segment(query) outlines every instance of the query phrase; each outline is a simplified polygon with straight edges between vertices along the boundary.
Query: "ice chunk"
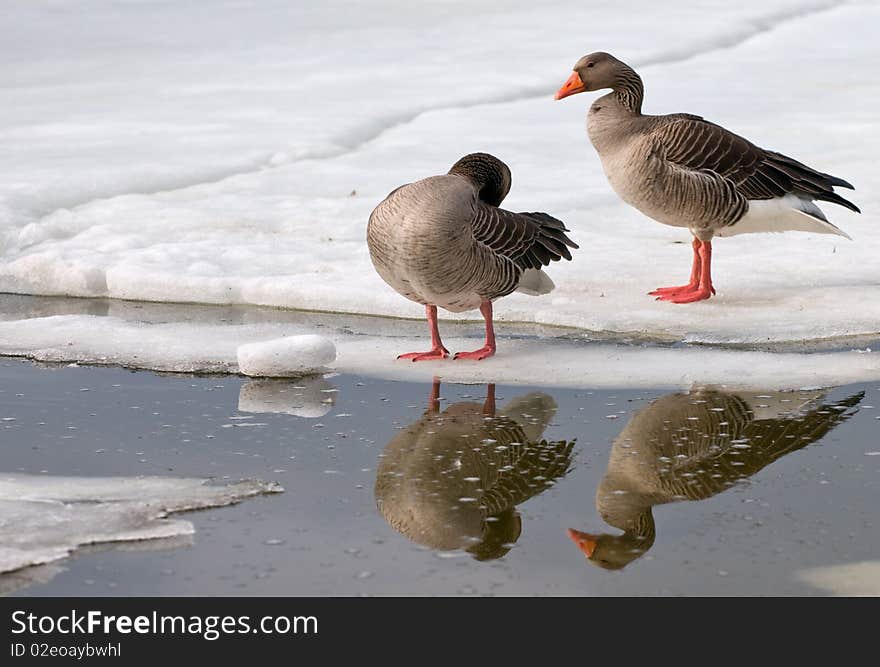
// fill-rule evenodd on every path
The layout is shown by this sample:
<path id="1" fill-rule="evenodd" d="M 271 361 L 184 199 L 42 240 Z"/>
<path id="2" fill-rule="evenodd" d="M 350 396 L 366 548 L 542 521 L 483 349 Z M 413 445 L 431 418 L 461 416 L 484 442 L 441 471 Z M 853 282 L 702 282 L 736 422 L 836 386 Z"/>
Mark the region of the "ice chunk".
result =
<path id="1" fill-rule="evenodd" d="M 318 335 L 302 335 L 280 338 L 263 342 L 240 345 L 237 351 L 238 364 L 240 372 L 246 375 L 258 377 L 291 377 L 314 373 L 335 360 L 336 352 L 334 344 L 328 339 Z"/>
<path id="2" fill-rule="evenodd" d="M 0 572 L 7 572 L 64 558 L 83 545 L 111 542 L 150 540 L 191 535 L 195 529 L 190 521 L 167 518 L 171 513 L 229 505 L 252 496 L 283 491 L 279 485 L 255 480 L 219 485 L 204 479 L 149 477 L 116 477 L 108 478 L 41 476 L 13 473 L 0 473 Z"/>

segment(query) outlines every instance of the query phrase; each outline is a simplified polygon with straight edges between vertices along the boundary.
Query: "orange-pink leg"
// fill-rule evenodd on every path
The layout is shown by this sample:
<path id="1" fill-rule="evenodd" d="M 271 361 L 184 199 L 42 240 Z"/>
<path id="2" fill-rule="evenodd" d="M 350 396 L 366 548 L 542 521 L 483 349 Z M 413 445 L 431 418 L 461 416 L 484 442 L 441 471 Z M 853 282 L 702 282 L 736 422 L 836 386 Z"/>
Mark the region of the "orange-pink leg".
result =
<path id="1" fill-rule="evenodd" d="M 711 278 L 711 258 L 712 250 L 710 241 L 703 242 L 695 238 L 693 242 L 693 260 L 691 277 L 688 284 L 675 287 L 659 288 L 649 293 L 656 296 L 658 300 L 664 300 L 676 303 L 688 303 L 710 298 L 715 292 Z"/>
<path id="2" fill-rule="evenodd" d="M 426 352 L 417 352 L 402 354 L 397 357 L 399 359 L 410 359 L 414 362 L 416 361 L 439 360 L 445 359 L 449 353 L 447 349 L 443 346 L 440 337 L 437 318 L 437 307 L 433 305 L 425 305 L 426 315 L 429 325 L 431 333 L 432 349 Z"/>
<path id="3" fill-rule="evenodd" d="M 693 259 L 691 276 L 688 284 L 679 286 L 665 287 L 658 288 L 648 294 L 651 295 L 661 297 L 665 295 L 681 292 L 688 292 L 693 291 L 698 288 L 701 270 L 701 260 L 699 252 L 702 242 L 695 237 L 692 244 L 693 252 Z"/>
<path id="4" fill-rule="evenodd" d="M 491 301 L 482 301 L 480 309 L 485 321 L 486 339 L 485 345 L 480 349 L 470 352 L 459 352 L 455 354 L 453 358 L 457 360 L 462 359 L 481 360 L 494 355 L 496 348 L 496 344 L 493 325 L 493 311 Z"/>

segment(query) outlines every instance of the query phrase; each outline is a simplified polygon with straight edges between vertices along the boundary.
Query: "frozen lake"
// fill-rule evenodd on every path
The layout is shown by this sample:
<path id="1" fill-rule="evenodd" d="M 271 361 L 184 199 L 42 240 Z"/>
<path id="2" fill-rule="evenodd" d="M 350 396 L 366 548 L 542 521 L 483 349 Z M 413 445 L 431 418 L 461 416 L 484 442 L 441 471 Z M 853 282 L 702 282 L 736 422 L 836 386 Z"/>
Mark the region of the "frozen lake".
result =
<path id="1" fill-rule="evenodd" d="M 480 150 L 495 154 L 512 168 L 513 186 L 505 205 L 513 210 L 543 210 L 564 221 L 581 250 L 548 271 L 558 289 L 543 299 L 514 294 L 495 305 L 497 319 L 672 341 L 757 345 L 872 336 L 880 331 L 878 243 L 880 180 L 872 158 L 880 151 L 880 84 L 874 75 L 880 7 L 875 1 L 799 0 L 669 0 L 660 12 L 653 1 L 447 2 L 415 7 L 399 0 L 243 3 L 237 0 L 179 4 L 93 0 L 72 5 L 17 0 L 8 3 L 0 36 L 0 252 L 0 291 L 24 294 L 105 297 L 143 301 L 242 304 L 419 318 L 423 309 L 392 292 L 372 270 L 365 242 L 366 220 L 376 204 L 398 185 L 445 171 L 462 155 Z M 646 84 L 645 113 L 691 112 L 856 185 L 850 196 L 864 215 L 827 205 L 827 215 L 854 239 L 800 233 L 747 235 L 719 240 L 714 250 L 717 297 L 689 308 L 655 302 L 646 292 L 687 278 L 690 260 L 689 233 L 650 221 L 613 194 L 583 127 L 590 94 L 555 103 L 552 98 L 578 58 L 594 50 L 609 51 L 636 67 Z M 816 44 L 837 44 L 814 58 Z"/>
<path id="2" fill-rule="evenodd" d="M 878 39 L 879 5 L 873 0 L 668 0 L 660 11 L 649 0 L 447 1 L 418 6 L 397 0 L 307 2 L 214 0 L 196 3 L 8 0 L 0 32 L 0 424 L 4 447 L 0 493 L 0 592 L 24 595 L 309 594 L 346 595 L 607 595 L 880 594 L 876 509 L 880 495 L 880 358 L 880 220 Z M 861 215 L 830 205 L 825 212 L 854 240 L 800 233 L 753 235 L 718 240 L 714 253 L 716 297 L 687 307 L 654 301 L 648 290 L 685 279 L 690 261 L 689 234 L 651 221 L 614 195 L 583 127 L 590 94 L 559 102 L 551 99 L 580 55 L 607 50 L 634 66 L 646 83 L 645 113 L 691 112 L 854 184 Z M 421 307 L 397 295 L 374 272 L 364 239 L 369 212 L 396 186 L 447 170 L 462 154 L 489 151 L 511 166 L 513 183 L 506 208 L 547 212 L 564 221 L 581 249 L 547 270 L 558 289 L 542 298 L 513 294 L 495 304 L 499 354 L 482 362 L 396 363 L 396 354 L 421 348 L 428 338 Z M 455 351 L 479 346 L 479 314 L 440 315 L 444 341 Z M 311 357 L 281 360 L 322 371 L 302 380 L 253 380 L 276 350 Z M 577 529 L 591 563 L 566 534 Z"/>
<path id="3" fill-rule="evenodd" d="M 425 416 L 433 383 L 390 381 L 348 374 L 304 381 L 261 381 L 232 376 L 165 376 L 116 368 L 44 367 L 7 358 L 0 366 L 0 409 L 5 475 L 36 475 L 45 495 L 55 476 L 94 478 L 96 486 L 120 477 L 255 479 L 280 483 L 285 492 L 244 500 L 240 505 L 172 516 L 192 523 L 195 532 L 181 537 L 85 547 L 69 558 L 0 575 L 0 588 L 18 595 L 318 594 L 323 595 L 749 595 L 880 594 L 876 508 L 880 492 L 880 453 L 878 447 L 880 388 L 876 381 L 821 391 L 748 393 L 710 390 L 690 394 L 649 388 L 584 390 L 497 385 L 495 419 L 485 418 L 487 385 L 440 384 L 440 416 Z M 712 437 L 716 454 L 666 480 L 700 489 L 705 498 L 675 501 L 658 488 L 647 506 L 655 521 L 655 538 L 606 543 L 601 557 L 619 569 L 604 569 L 589 562 L 565 533 L 569 528 L 616 537 L 627 533 L 606 523 L 634 513 L 632 478 L 615 460 L 630 457 L 649 472 L 673 465 L 661 446 L 671 433 L 679 448 Z"/>

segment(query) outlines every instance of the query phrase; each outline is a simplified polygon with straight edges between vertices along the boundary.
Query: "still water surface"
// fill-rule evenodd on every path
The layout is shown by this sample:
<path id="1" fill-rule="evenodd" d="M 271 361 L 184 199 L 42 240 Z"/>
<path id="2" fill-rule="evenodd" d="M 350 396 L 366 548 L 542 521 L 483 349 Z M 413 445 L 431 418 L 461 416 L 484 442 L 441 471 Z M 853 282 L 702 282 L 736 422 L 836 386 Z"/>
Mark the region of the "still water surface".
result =
<path id="1" fill-rule="evenodd" d="M 172 595 L 177 594 L 330 595 L 806 595 L 878 591 L 880 463 L 880 386 L 868 385 L 802 392 L 732 392 L 704 387 L 689 393 L 645 390 L 587 391 L 488 385 L 419 384 L 340 375 L 294 381 L 160 375 L 114 368 L 46 367 L 6 359 L 0 364 L 1 472 L 95 477 L 145 475 L 226 479 L 256 478 L 281 483 L 284 493 L 247 500 L 238 505 L 186 514 L 197 530 L 193 538 L 89 547 L 56 564 L 0 576 L 0 586 L 17 595 Z M 850 574 L 843 585 L 804 571 L 841 566 Z"/>

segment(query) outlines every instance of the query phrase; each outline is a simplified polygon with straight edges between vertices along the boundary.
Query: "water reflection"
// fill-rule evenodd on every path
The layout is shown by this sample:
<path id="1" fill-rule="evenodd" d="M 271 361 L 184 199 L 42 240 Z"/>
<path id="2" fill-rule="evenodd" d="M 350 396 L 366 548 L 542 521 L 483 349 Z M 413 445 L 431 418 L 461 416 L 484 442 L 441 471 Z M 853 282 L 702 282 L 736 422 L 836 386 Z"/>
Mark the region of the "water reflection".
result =
<path id="1" fill-rule="evenodd" d="M 66 569 L 56 564 L 48 564 L 46 565 L 37 565 L 15 570 L 10 572 L 4 572 L 0 573 L 0 596 L 6 596 L 11 594 L 20 589 L 29 587 L 38 584 L 46 584 Z"/>
<path id="2" fill-rule="evenodd" d="M 606 569 L 620 569 L 641 556 L 653 545 L 656 536 L 652 506 L 679 501 L 706 499 L 753 475 L 777 459 L 819 440 L 837 425 L 855 413 L 864 391 L 835 403 L 823 404 L 824 394 L 785 393 L 773 395 L 753 393 L 732 393 L 706 388 L 689 393 L 676 393 L 662 397 L 636 413 L 614 441 L 606 471 L 596 493 L 596 508 L 606 523 L 625 532 L 621 535 L 593 534 L 569 529 L 569 535 L 592 563 Z"/>
<path id="3" fill-rule="evenodd" d="M 496 559 L 506 554 L 521 534 L 521 518 L 515 507 L 547 489 L 571 469 L 574 441 L 548 441 L 540 438 L 558 409 L 552 396 L 538 392 L 515 397 L 496 410 L 494 384 L 488 384 L 486 402 L 457 402 L 440 411 L 439 381 L 434 381 L 425 416 L 400 432 L 385 448 L 377 473 L 375 492 L 377 504 L 386 521 L 396 530 L 415 542 L 440 550 L 464 549 L 478 560 Z"/>
<path id="4" fill-rule="evenodd" d="M 308 418 L 316 418 L 324 416 L 334 407 L 336 394 L 335 386 L 322 376 L 308 376 L 293 380 L 289 379 L 252 379 L 243 384 L 240 389 L 238 408 L 239 412 L 258 413 L 279 413 Z"/>

